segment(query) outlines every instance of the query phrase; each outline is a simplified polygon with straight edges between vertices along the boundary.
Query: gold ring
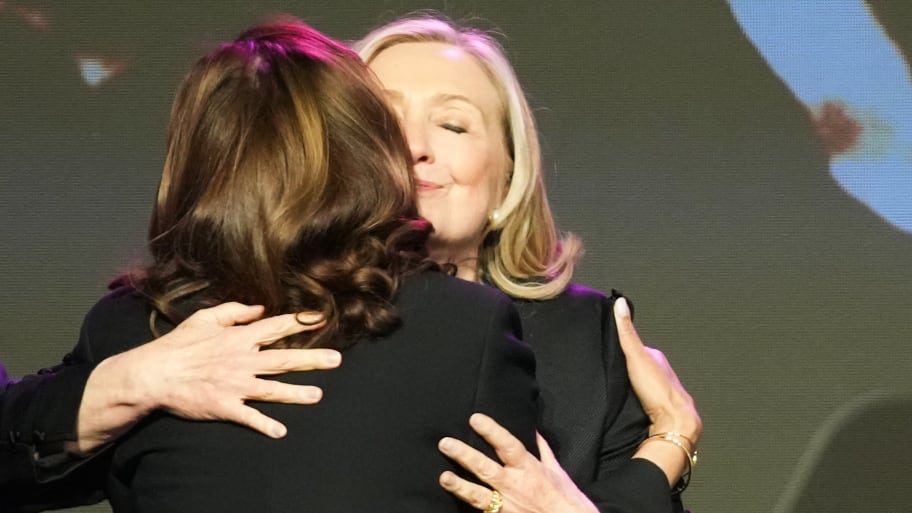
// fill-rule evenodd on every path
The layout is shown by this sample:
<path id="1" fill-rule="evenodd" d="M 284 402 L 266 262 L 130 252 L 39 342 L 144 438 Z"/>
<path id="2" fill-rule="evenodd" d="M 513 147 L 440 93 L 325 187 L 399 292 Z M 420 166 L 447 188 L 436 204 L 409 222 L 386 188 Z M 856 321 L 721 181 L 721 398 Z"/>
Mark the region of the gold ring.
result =
<path id="1" fill-rule="evenodd" d="M 503 503 L 503 498 L 501 494 L 496 490 L 492 490 L 492 496 L 489 504 L 484 511 L 486 513 L 498 513 L 502 507 Z"/>

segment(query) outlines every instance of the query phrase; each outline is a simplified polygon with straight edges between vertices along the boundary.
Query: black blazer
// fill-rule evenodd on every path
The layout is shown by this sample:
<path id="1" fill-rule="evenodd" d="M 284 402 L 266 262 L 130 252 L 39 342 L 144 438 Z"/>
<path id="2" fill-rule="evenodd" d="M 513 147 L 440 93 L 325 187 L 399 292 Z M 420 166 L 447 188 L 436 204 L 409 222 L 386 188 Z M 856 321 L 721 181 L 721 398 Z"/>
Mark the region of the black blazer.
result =
<path id="1" fill-rule="evenodd" d="M 649 422 L 630 386 L 611 310 L 616 294 L 608 297 L 597 291 L 573 284 L 555 299 L 543 301 L 516 300 L 514 304 L 520 313 L 525 339 L 532 347 L 537 361 L 537 376 L 540 389 L 538 428 L 552 445 L 558 459 L 571 477 L 596 504 L 602 512 L 645 513 L 666 513 L 683 510 L 678 497 L 672 500 L 665 476 L 657 466 L 645 460 L 629 460 L 639 442 L 645 437 Z M 86 473 L 82 468 L 63 479 L 58 478 L 77 465 L 84 467 L 96 464 L 69 460 L 54 451 L 52 442 L 73 432 L 73 421 L 86 374 L 85 367 L 71 358 L 54 373 L 34 378 L 29 387 L 20 386 L 7 403 L 20 405 L 18 411 L 28 411 L 10 431 L 20 435 L 14 444 L 0 438 L 0 468 L 20 470 L 21 484 L 30 483 L 37 478 L 51 482 L 43 487 L 56 486 L 60 492 L 44 492 L 37 501 L 33 496 L 30 503 L 46 503 L 53 497 L 77 497 L 84 503 L 92 494 L 78 479 Z M 62 397 L 54 409 L 35 397 Z M 23 498 L 28 487 L 16 486 L 15 495 Z M 0 417 L 0 423 L 10 421 L 9 408 Z M 42 438 L 32 436 L 33 429 L 47 435 Z"/>
<path id="2" fill-rule="evenodd" d="M 487 413 L 517 434 L 530 450 L 534 450 L 536 389 L 532 353 L 518 338 L 518 320 L 509 299 L 494 289 L 462 281 L 434 271 L 404 278 L 395 304 L 403 320 L 402 327 L 383 339 L 363 341 L 345 351 L 340 369 L 290 374 L 278 378 L 288 382 L 316 384 L 324 388 L 324 399 L 314 406 L 259 404 L 255 406 L 289 426 L 289 435 L 276 441 L 246 428 L 224 422 L 188 422 L 160 412 L 145 420 L 108 450 L 102 466 L 105 492 L 116 512 L 241 512 L 474 511 L 438 486 L 437 479 L 441 471 L 458 469 L 435 448 L 442 436 L 456 436 L 494 455 L 468 426 L 467 419 L 475 411 Z M 105 297 L 88 313 L 74 358 L 96 362 L 150 340 L 148 303 L 124 288 Z"/>
<path id="3" fill-rule="evenodd" d="M 569 475 L 603 512 L 670 513 L 684 510 L 679 498 L 671 496 L 666 476 L 656 465 L 643 459 L 630 460 L 639 444 L 647 436 L 650 422 L 630 384 L 626 368 L 626 360 L 620 347 L 612 309 L 615 300 L 621 294 L 614 290 L 609 298 L 598 291 L 579 285 L 572 284 L 554 299 L 539 301 L 516 300 L 515 304 L 520 313 L 524 339 L 533 349 L 537 361 L 536 375 L 540 388 L 538 429 L 550 443 L 558 460 Z"/>

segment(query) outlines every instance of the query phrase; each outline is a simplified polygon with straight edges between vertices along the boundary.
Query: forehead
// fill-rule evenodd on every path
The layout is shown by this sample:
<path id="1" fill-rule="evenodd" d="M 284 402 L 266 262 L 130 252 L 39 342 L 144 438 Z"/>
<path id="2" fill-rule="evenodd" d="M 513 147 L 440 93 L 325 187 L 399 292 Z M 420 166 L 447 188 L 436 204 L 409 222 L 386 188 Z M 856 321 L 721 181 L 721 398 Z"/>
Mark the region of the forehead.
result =
<path id="1" fill-rule="evenodd" d="M 386 89 L 393 93 L 394 97 L 400 94 L 405 97 L 444 95 L 464 96 L 483 110 L 502 110 L 500 98 L 496 88 L 480 63 L 475 57 L 460 47 L 445 43 L 431 42 L 409 42 L 394 45 L 382 51 L 371 61 L 370 66 Z"/>

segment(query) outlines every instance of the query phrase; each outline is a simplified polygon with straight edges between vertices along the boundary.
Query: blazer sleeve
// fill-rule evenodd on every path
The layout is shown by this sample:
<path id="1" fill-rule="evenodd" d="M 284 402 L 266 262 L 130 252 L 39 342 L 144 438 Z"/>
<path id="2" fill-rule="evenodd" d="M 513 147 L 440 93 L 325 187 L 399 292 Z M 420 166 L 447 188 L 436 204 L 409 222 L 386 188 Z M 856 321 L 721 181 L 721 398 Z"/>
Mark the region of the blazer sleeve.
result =
<path id="1" fill-rule="evenodd" d="M 671 511 L 682 511 L 681 502 L 672 498 L 666 477 L 660 468 L 648 460 L 638 458 L 630 460 L 612 474 L 610 479 L 596 481 L 586 493 L 602 513 L 667 513 Z"/>
<path id="2" fill-rule="evenodd" d="M 90 337 L 90 324 L 93 318 L 104 313 L 98 304 L 85 318 L 78 343 L 56 366 L 7 383 L 0 394 L 0 500 L 0 511 L 42 511 L 46 509 L 97 503 L 104 498 L 102 490 L 108 452 L 104 448 L 87 457 L 80 457 L 64 450 L 64 444 L 77 438 L 77 420 L 85 385 L 97 362 L 93 355 Z"/>
<path id="3" fill-rule="evenodd" d="M 602 513 L 678 513 L 684 510 L 679 496 L 673 496 L 665 475 L 658 466 L 645 459 L 631 459 L 640 444 L 648 436 L 649 420 L 629 381 L 624 354 L 620 347 L 617 328 L 613 314 L 613 302 L 622 295 L 618 291 L 612 291 L 612 296 L 602 299 L 603 357 L 608 394 L 621 392 L 623 397 L 620 408 L 608 414 L 605 422 L 596 478 L 587 488 L 586 492 Z"/>
<path id="4" fill-rule="evenodd" d="M 83 391 L 89 375 L 94 368 L 92 364 L 74 362 L 71 352 L 60 365 L 7 383 L 0 394 L 0 461 L 0 485 L 27 480 L 42 482 L 66 473 L 68 466 L 63 448 L 64 442 L 76 439 L 76 420 Z"/>
<path id="5" fill-rule="evenodd" d="M 531 348 L 522 341 L 519 317 L 511 301 L 505 296 L 500 296 L 489 320 L 478 377 L 476 393 L 474 400 L 474 412 L 483 413 L 491 417 L 521 441 L 530 452 L 538 456 L 536 440 L 536 424 L 538 388 L 535 378 L 535 361 Z M 498 460 L 493 450 L 485 440 L 470 429 L 465 441 L 494 459 Z"/>

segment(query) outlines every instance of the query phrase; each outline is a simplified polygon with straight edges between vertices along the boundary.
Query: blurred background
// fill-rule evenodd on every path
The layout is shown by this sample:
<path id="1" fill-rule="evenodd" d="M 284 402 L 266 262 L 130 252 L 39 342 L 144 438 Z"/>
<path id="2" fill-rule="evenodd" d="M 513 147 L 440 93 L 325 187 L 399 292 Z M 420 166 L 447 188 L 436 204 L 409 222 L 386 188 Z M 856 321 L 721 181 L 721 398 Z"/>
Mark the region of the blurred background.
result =
<path id="1" fill-rule="evenodd" d="M 635 300 L 638 330 L 647 342 L 664 350 L 697 402 L 706 425 L 697 468 L 685 502 L 694 512 L 828 511 L 825 500 L 873 511 L 910 511 L 899 495 L 900 478 L 911 468 L 909 406 L 912 395 L 912 147 L 910 143 L 912 6 L 900 0 L 835 0 L 810 2 L 573 0 L 543 3 L 516 0 L 378 1 L 98 0 L 91 2 L 0 0 L 0 320 L 7 332 L 0 342 L 0 358 L 15 377 L 55 363 L 76 341 L 82 316 L 105 291 L 108 280 L 144 257 L 145 227 L 163 162 L 165 128 L 173 90 L 194 58 L 270 13 L 287 11 L 337 39 L 354 40 L 376 26 L 417 9 L 432 8 L 482 28 L 499 32 L 535 110 L 544 147 L 548 190 L 561 229 L 579 234 L 587 247 L 576 281 L 604 290 L 619 288 Z M 103 504 L 79 511 L 110 511 Z"/>

